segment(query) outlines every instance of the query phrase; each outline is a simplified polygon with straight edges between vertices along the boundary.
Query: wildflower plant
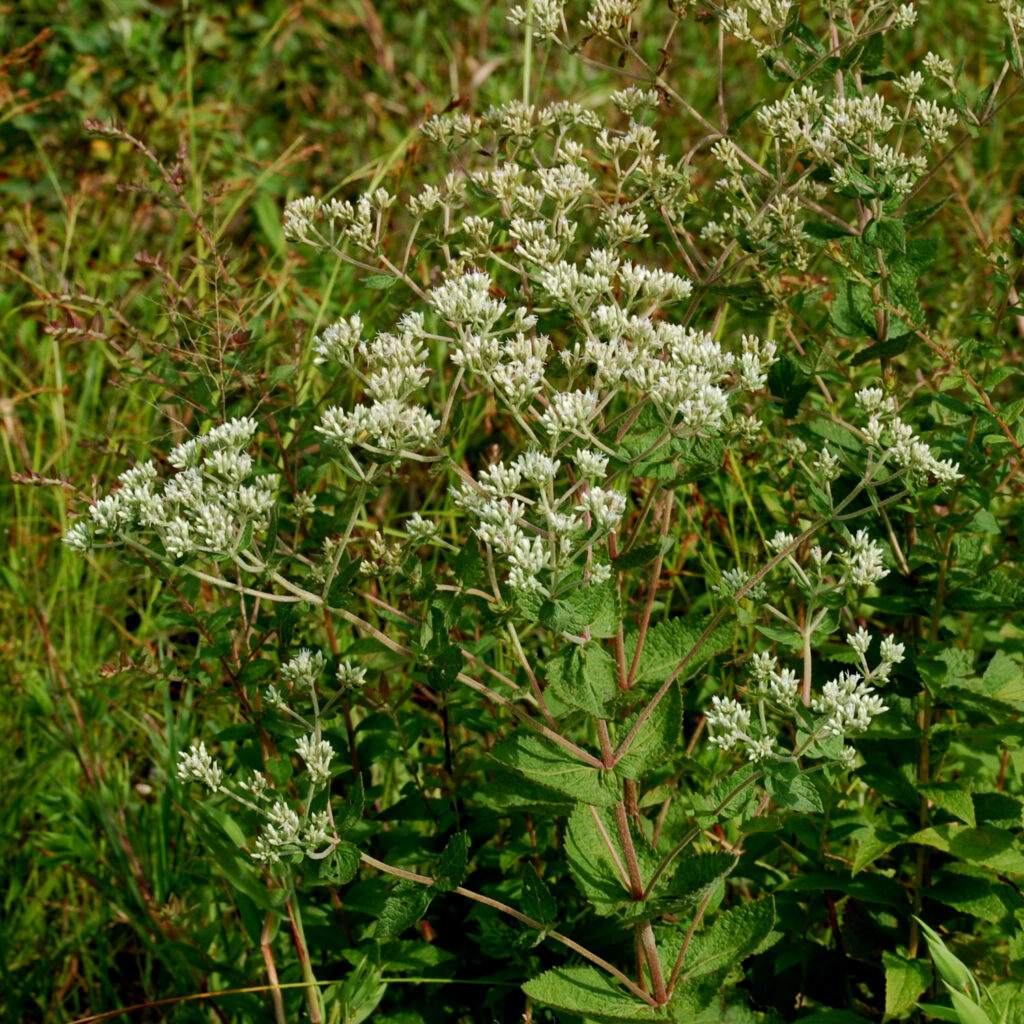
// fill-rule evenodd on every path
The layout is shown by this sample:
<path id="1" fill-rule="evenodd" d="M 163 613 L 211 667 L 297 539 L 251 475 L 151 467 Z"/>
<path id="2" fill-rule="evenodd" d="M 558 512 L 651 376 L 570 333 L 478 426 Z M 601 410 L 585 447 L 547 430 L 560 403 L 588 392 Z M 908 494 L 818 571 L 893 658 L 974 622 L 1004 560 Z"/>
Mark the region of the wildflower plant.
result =
<path id="1" fill-rule="evenodd" d="M 339 984 L 320 992 L 299 909 L 319 884 L 341 894 L 357 878 L 395 881 L 350 935 L 354 965 L 422 920 L 433 901 L 470 901 L 484 948 L 506 948 L 530 1007 L 595 1020 L 710 1020 L 744 1002 L 741 965 L 781 935 L 770 884 L 744 855 L 789 814 L 824 820 L 861 793 L 859 743 L 890 715 L 911 716 L 908 697 L 888 695 L 913 639 L 878 624 L 887 580 L 908 577 L 912 524 L 964 488 L 959 444 L 898 359 L 930 336 L 920 290 L 935 249 L 917 230 L 931 213 L 914 202 L 957 132 L 977 133 L 991 117 L 1002 76 L 973 107 L 956 92 L 959 69 L 936 53 L 905 67 L 885 53 L 913 33 L 915 5 L 872 0 L 803 9 L 780 0 L 673 4 L 659 64 L 645 59 L 643 4 L 596 0 L 581 14 L 559 0 L 534 0 L 508 11 L 530 42 L 629 71 L 607 102 L 530 101 L 513 98 L 482 110 L 456 108 L 421 125 L 445 175 L 394 193 L 382 184 L 352 198 L 295 198 L 284 211 L 284 231 L 295 247 L 362 268 L 374 304 L 352 301 L 329 323 L 312 326 L 303 369 L 321 399 L 314 422 L 274 425 L 303 436 L 300 471 L 277 464 L 256 411 L 210 426 L 156 462 L 133 467 L 69 529 L 66 543 L 83 552 L 119 548 L 165 575 L 186 596 L 220 594 L 247 664 L 246 709 L 256 748 L 203 734 L 179 753 L 176 771 L 271 892 L 282 889 L 297 941 L 311 1019 L 327 1020 Z M 715 111 L 700 112 L 671 79 L 673 48 L 697 10 L 712 48 L 753 52 L 779 87 L 743 116 L 720 96 Z M 723 544 L 715 524 L 740 508 L 752 524 L 745 547 Z M 387 986 L 369 984 L 349 1021 L 371 1014 Z M 390 823 L 406 813 L 423 827 L 393 835 Z M 1012 54 L 1021 26 L 1007 7 Z"/>

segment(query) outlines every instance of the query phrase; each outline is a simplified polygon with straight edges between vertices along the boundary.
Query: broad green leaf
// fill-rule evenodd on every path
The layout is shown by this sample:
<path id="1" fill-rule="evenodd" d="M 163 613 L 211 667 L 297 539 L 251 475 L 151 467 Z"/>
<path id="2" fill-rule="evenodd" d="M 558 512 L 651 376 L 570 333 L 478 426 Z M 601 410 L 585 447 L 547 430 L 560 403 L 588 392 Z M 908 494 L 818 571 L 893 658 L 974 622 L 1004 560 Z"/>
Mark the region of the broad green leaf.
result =
<path id="1" fill-rule="evenodd" d="M 869 828 L 859 844 L 855 853 L 851 870 L 854 875 L 861 871 L 903 841 L 899 834 L 891 830 Z"/>
<path id="2" fill-rule="evenodd" d="M 750 764 L 745 764 L 729 775 L 720 779 L 707 794 L 694 792 L 693 799 L 698 823 L 703 827 L 709 827 L 725 817 L 740 825 L 757 804 L 757 783 L 763 776 L 761 770 Z"/>
<path id="3" fill-rule="evenodd" d="M 432 901 L 435 892 L 433 888 L 403 878 L 390 891 L 376 924 L 374 935 L 378 939 L 394 938 L 421 919 Z"/>
<path id="4" fill-rule="evenodd" d="M 917 788 L 919 793 L 938 807 L 950 813 L 972 827 L 976 825 L 975 809 L 972 797 L 969 791 L 960 784 L 951 782 L 941 783 L 919 784 Z"/>
<path id="5" fill-rule="evenodd" d="M 770 896 L 760 900 L 748 902 L 718 914 L 709 928 L 694 935 L 683 962 L 678 993 L 679 1005 L 690 1011 L 698 1011 L 708 1006 L 717 994 L 730 971 L 743 960 L 754 953 L 771 934 L 775 919 L 774 900 Z M 661 956 L 664 969 L 671 971 L 683 940 L 677 935 L 675 940 L 662 943 Z"/>
<path id="6" fill-rule="evenodd" d="M 840 285 L 831 309 L 831 315 L 833 326 L 838 334 L 845 337 L 874 337 L 877 330 L 874 315 L 874 306 L 870 289 L 857 281 L 844 281 Z"/>
<path id="7" fill-rule="evenodd" d="M 919 830 L 908 838 L 908 842 L 931 846 L 970 862 L 984 865 L 998 872 L 1024 874 L 1024 850 L 1011 832 L 989 825 L 973 828 L 955 822 Z"/>
<path id="8" fill-rule="evenodd" d="M 678 749 L 682 720 L 682 702 L 678 685 L 672 685 L 639 731 L 625 754 L 615 767 L 616 772 L 630 779 L 639 780 L 652 770 L 660 765 Z M 639 716 L 638 712 L 627 720 L 621 731 L 622 739 L 626 737 Z"/>
<path id="9" fill-rule="evenodd" d="M 440 892 L 449 892 L 457 888 L 465 878 L 468 867 L 468 833 L 461 831 L 455 834 L 448 842 L 441 856 L 439 867 L 435 874 L 435 888 Z"/>
<path id="10" fill-rule="evenodd" d="M 356 875 L 360 861 L 358 848 L 350 842 L 341 841 L 331 854 L 319 863 L 319 878 L 328 885 L 344 885 L 351 881 Z"/>
<path id="11" fill-rule="evenodd" d="M 769 777 L 765 780 L 766 789 L 778 806 L 801 812 L 820 813 L 824 810 L 819 793 L 810 779 L 803 775 L 798 775 L 790 780 L 782 780 Z"/>
<path id="12" fill-rule="evenodd" d="M 490 754 L 495 760 L 531 780 L 561 792 L 580 802 L 606 807 L 613 806 L 619 799 L 619 783 L 614 773 L 589 766 L 545 737 L 521 729 L 494 747 Z"/>
<path id="13" fill-rule="evenodd" d="M 566 633 L 580 635 L 586 631 L 591 637 L 606 638 L 616 636 L 621 618 L 621 610 L 616 583 L 614 577 L 601 584 L 578 587 L 565 596 L 543 603 L 539 610 L 539 622 L 556 634 Z"/>
<path id="14" fill-rule="evenodd" d="M 549 689 L 564 704 L 585 711 L 595 717 L 605 717 L 605 707 L 619 692 L 617 682 L 617 668 L 614 657 L 603 647 L 596 643 L 584 644 L 567 644 L 557 655 L 547 660 L 546 667 Z"/>
<path id="15" fill-rule="evenodd" d="M 1024 908 L 1024 901 L 1015 890 L 999 881 L 996 875 L 989 869 L 954 860 L 933 875 L 933 882 L 929 889 L 930 897 L 961 912 L 970 914 L 984 921 L 998 921 L 1011 910 Z"/>
<path id="16" fill-rule="evenodd" d="M 772 396 L 782 407 L 782 414 L 788 420 L 796 416 L 801 402 L 813 384 L 813 377 L 802 370 L 790 356 L 782 355 L 770 369 L 767 383 Z"/>
<path id="17" fill-rule="evenodd" d="M 778 887 L 781 891 L 802 892 L 813 892 L 830 891 L 849 895 L 864 903 L 879 903 L 902 909 L 906 907 L 909 898 L 906 890 L 894 879 L 885 875 L 876 873 L 862 874 L 858 877 L 850 877 L 843 873 L 828 871 L 803 871 Z"/>
<path id="18" fill-rule="evenodd" d="M 885 257 L 889 257 L 894 254 L 901 254 L 906 252 L 906 232 L 901 219 L 897 218 L 882 217 L 878 219 L 871 220 L 864 228 L 862 235 L 865 242 L 880 249 Z"/>
<path id="19" fill-rule="evenodd" d="M 570 815 L 565 836 L 565 852 L 571 874 L 584 899 L 599 915 L 610 915 L 631 901 L 628 880 L 624 877 L 625 859 L 611 815 L 593 806 L 578 804 Z"/>
<path id="20" fill-rule="evenodd" d="M 557 919 L 558 911 L 558 905 L 544 881 L 530 865 L 523 869 L 522 880 L 522 911 L 528 916 L 546 925 L 553 925 Z"/>
<path id="21" fill-rule="evenodd" d="M 694 616 L 673 619 L 653 625 L 648 631 L 637 669 L 636 681 L 662 683 L 691 651 L 709 623 L 707 616 Z M 680 683 L 691 677 L 710 659 L 731 645 L 733 638 L 733 627 L 724 623 L 710 635 L 701 648 L 687 664 L 679 678 Z M 626 663 L 631 664 L 637 645 L 636 633 L 627 636 L 625 642 Z"/>
<path id="22" fill-rule="evenodd" d="M 932 981 L 932 969 L 927 961 L 908 959 L 901 955 L 883 950 L 882 958 L 885 971 L 885 1013 L 887 1019 L 906 1017 L 914 1008 L 917 1000 L 926 990 Z"/>
<path id="23" fill-rule="evenodd" d="M 657 887 L 656 892 L 683 906 L 694 905 L 704 898 L 711 889 L 730 874 L 738 862 L 739 857 L 719 851 L 694 855 L 678 860 L 667 885 Z"/>
<path id="24" fill-rule="evenodd" d="M 612 566 L 618 571 L 627 571 L 647 565 L 654 561 L 659 555 L 664 555 L 671 551 L 675 543 L 674 538 L 665 536 L 656 543 L 640 547 L 636 547 L 616 558 Z"/>
<path id="25" fill-rule="evenodd" d="M 523 991 L 538 1003 L 581 1016 L 593 1021 L 609 1022 L 626 1021 L 648 1022 L 669 1020 L 664 1011 L 652 1007 L 631 993 L 605 972 L 589 965 L 579 965 L 550 970 L 524 984 Z"/>

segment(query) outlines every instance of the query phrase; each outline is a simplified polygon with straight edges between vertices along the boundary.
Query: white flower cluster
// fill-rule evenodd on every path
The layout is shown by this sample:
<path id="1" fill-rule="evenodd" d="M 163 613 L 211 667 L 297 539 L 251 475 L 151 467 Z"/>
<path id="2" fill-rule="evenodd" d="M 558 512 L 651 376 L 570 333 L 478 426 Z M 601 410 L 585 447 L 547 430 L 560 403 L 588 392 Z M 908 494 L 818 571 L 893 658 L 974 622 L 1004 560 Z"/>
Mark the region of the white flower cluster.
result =
<path id="1" fill-rule="evenodd" d="M 862 433 L 869 446 L 891 461 L 916 484 L 928 484 L 932 479 L 939 484 L 950 485 L 964 478 L 956 462 L 937 458 L 928 445 L 916 437 L 912 427 L 896 415 L 893 405 L 880 388 L 867 388 L 859 391 L 854 399 L 870 418 Z"/>
<path id="2" fill-rule="evenodd" d="M 336 364 L 361 383 L 366 401 L 349 410 L 334 406 L 327 409 L 316 429 L 329 442 L 349 452 L 353 449 L 389 457 L 415 452 L 436 442 L 440 422 L 423 405 L 422 398 L 428 379 L 426 334 L 423 314 L 407 313 L 398 322 L 395 333 L 381 331 L 370 342 L 361 338 L 361 319 L 357 316 L 339 320 L 314 339 L 316 362 Z"/>
<path id="3" fill-rule="evenodd" d="M 901 80 L 909 101 L 905 110 L 889 104 L 881 94 L 839 97 L 829 100 L 813 86 L 805 85 L 784 98 L 763 107 L 757 113 L 758 123 L 766 134 L 785 143 L 800 153 L 808 153 L 831 169 L 833 186 L 846 187 L 853 181 L 864 184 L 864 174 L 882 180 L 895 194 L 906 195 L 927 168 L 927 158 L 922 152 L 908 152 L 902 148 L 909 125 L 916 125 L 925 146 L 945 144 L 950 130 L 959 122 L 956 110 L 919 97 L 923 79 L 918 75 Z M 896 142 L 885 141 L 892 136 Z"/>
<path id="4" fill-rule="evenodd" d="M 521 454 L 509 463 L 496 463 L 451 492 L 456 505 L 473 518 L 472 532 L 508 565 L 506 581 L 513 590 L 550 594 L 557 586 L 559 577 L 618 526 L 626 507 L 626 498 L 620 491 L 603 488 L 594 482 L 604 477 L 608 463 L 606 455 L 582 446 L 571 459 L 573 483 L 558 496 L 555 485 L 563 464 L 535 449 Z M 608 563 L 594 559 L 588 566 L 588 582 L 601 582 L 611 574 Z"/>
<path id="5" fill-rule="evenodd" d="M 510 9 L 507 16 L 509 21 L 515 25 L 531 24 L 534 37 L 541 40 L 558 35 L 563 25 L 563 10 L 567 0 L 531 0 L 525 8 L 517 4 Z"/>
<path id="6" fill-rule="evenodd" d="M 255 772 L 232 788 L 226 782 L 224 772 L 201 741 L 178 755 L 177 778 L 183 782 L 199 782 L 215 793 L 223 793 L 263 818 L 262 827 L 252 849 L 253 859 L 266 864 L 278 863 L 283 855 L 297 853 L 317 858 L 325 856 L 337 842 L 329 810 L 313 812 L 310 805 L 292 804 L 276 796 L 262 773 Z M 322 737 L 319 724 L 319 708 L 316 690 L 318 680 L 327 663 L 320 651 L 302 649 L 281 667 L 281 677 L 291 698 L 297 690 L 304 691 L 317 713 L 312 724 L 292 708 L 277 687 L 269 686 L 263 691 L 265 707 L 277 709 L 310 730 L 297 739 L 295 751 L 304 764 L 311 794 L 327 785 L 331 778 L 335 751 L 331 743 Z M 345 660 L 337 673 L 340 686 L 363 681 L 366 671 Z"/>
<path id="7" fill-rule="evenodd" d="M 283 855 L 299 853 L 318 859 L 324 857 L 336 845 L 333 823 L 328 810 L 314 812 L 303 819 L 295 809 L 282 801 L 275 801 L 263 810 L 265 818 L 263 827 L 255 842 L 251 855 L 257 862 L 268 865 L 279 863 Z"/>
<path id="8" fill-rule="evenodd" d="M 639 5 L 639 0 L 591 0 L 581 26 L 588 32 L 607 38 L 619 38 L 628 33 L 629 21 Z"/>
<path id="9" fill-rule="evenodd" d="M 177 777 L 182 783 L 199 782 L 206 786 L 214 793 L 218 792 L 223 784 L 223 771 L 207 750 L 203 741 L 197 744 L 193 743 L 189 750 L 179 752 L 179 759 L 177 769 Z"/>
<path id="10" fill-rule="evenodd" d="M 813 545 L 809 550 L 806 564 L 801 564 L 794 550 L 786 555 L 785 562 L 809 593 L 819 593 L 852 587 L 858 588 L 873 585 L 888 575 L 889 570 L 884 566 L 885 548 L 877 541 L 870 538 L 866 530 L 861 529 L 851 536 L 837 552 L 824 551 L 820 545 Z M 784 531 L 777 531 L 767 542 L 768 548 L 776 553 L 781 552 L 795 541 L 794 535 Z M 830 573 L 834 553 L 841 571 L 837 578 Z"/>
<path id="11" fill-rule="evenodd" d="M 873 670 L 868 667 L 867 654 L 871 641 L 870 634 L 862 627 L 845 639 L 860 662 L 860 671 L 845 671 L 825 684 L 820 695 L 812 697 L 809 710 L 815 717 L 800 726 L 810 737 L 792 751 L 780 751 L 768 725 L 768 709 L 792 718 L 800 706 L 800 680 L 793 670 L 780 667 L 777 658 L 769 652 L 755 653 L 749 664 L 752 685 L 749 692 L 755 703 L 757 715 L 734 698 L 713 697 L 706 718 L 712 745 L 726 751 L 739 747 L 745 749 L 748 760 L 758 763 L 769 759 L 794 760 L 802 756 L 818 741 L 864 732 L 874 718 L 888 709 L 871 684 L 888 680 L 894 666 L 904 659 L 904 646 L 886 637 L 880 643 L 881 659 Z M 840 763 L 850 767 L 856 757 L 853 748 L 846 747 L 840 757 Z"/>
<path id="12" fill-rule="evenodd" d="M 335 199 L 321 201 L 313 197 L 303 197 L 289 202 L 285 208 L 283 227 L 285 236 L 292 240 L 321 247 L 331 247 L 343 244 L 352 244 L 365 250 L 376 250 L 379 246 L 388 211 L 396 201 L 396 197 L 379 187 L 372 194 L 361 196 L 354 202 Z"/>
<path id="13" fill-rule="evenodd" d="M 279 478 L 275 475 L 254 476 L 252 457 L 245 451 L 256 433 L 256 421 L 246 416 L 226 422 L 203 435 L 175 447 L 168 460 L 179 472 L 162 481 L 153 462 L 143 463 L 119 475 L 118 488 L 92 506 L 87 519 L 76 521 L 63 539 L 72 549 L 86 551 L 97 545 L 145 545 L 154 537 L 172 560 L 195 554 L 218 556 L 234 554 L 246 546 L 252 533 L 259 534 L 267 528 L 268 514 L 277 501 Z"/>

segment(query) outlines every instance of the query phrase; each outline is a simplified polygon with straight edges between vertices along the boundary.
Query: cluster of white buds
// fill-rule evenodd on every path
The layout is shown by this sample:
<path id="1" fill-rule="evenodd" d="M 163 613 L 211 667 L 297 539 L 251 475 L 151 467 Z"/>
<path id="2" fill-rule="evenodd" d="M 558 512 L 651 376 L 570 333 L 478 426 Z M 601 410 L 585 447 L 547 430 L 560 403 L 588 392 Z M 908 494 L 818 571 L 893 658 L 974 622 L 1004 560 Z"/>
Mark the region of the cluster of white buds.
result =
<path id="1" fill-rule="evenodd" d="M 531 24 L 534 36 L 539 40 L 558 36 L 563 26 L 563 10 L 566 0 L 531 0 L 526 7 L 516 4 L 508 12 L 508 20 L 515 25 Z"/>
<path id="2" fill-rule="evenodd" d="M 316 429 L 326 440 L 347 453 L 341 464 L 347 468 L 359 465 L 352 453 L 357 449 L 372 456 L 402 457 L 436 442 L 440 421 L 422 405 L 421 396 L 429 377 L 424 316 L 419 313 L 408 313 L 400 319 L 394 332 L 380 332 L 370 341 L 360 338 L 362 323 L 358 316 L 340 319 L 313 340 L 316 362 L 342 367 L 348 375 L 361 383 L 366 401 L 347 411 L 335 405 L 327 409 Z"/>
<path id="3" fill-rule="evenodd" d="M 628 34 L 630 20 L 639 5 L 639 0 L 591 0 L 582 24 L 584 30 L 595 35 L 607 38 L 619 39 Z"/>
<path id="4" fill-rule="evenodd" d="M 304 818 L 291 806 L 282 801 L 278 800 L 263 808 L 264 824 L 253 846 L 251 854 L 254 860 L 265 865 L 278 864 L 284 855 L 299 854 L 320 859 L 335 846 L 334 829 L 329 811 L 324 810 L 311 813 Z"/>
<path id="5" fill-rule="evenodd" d="M 372 193 L 361 196 L 353 202 L 336 199 L 321 201 L 313 197 L 302 197 L 287 203 L 285 210 L 283 228 L 285 236 L 291 240 L 326 248 L 347 244 L 351 244 L 363 249 L 373 251 L 379 247 L 388 212 L 397 199 L 384 189 L 379 188 Z"/>
<path id="6" fill-rule="evenodd" d="M 82 552 L 97 546 L 126 546 L 152 549 L 154 540 L 172 560 L 192 555 L 222 556 L 235 554 L 250 547 L 253 535 L 264 532 L 268 524 L 268 514 L 277 502 L 278 476 L 253 474 L 253 460 L 246 450 L 256 433 L 256 420 L 246 417 L 227 422 L 172 449 L 168 461 L 179 471 L 162 481 L 154 464 L 148 461 L 120 474 L 117 489 L 93 505 L 87 518 L 76 521 L 63 540 L 71 547 Z"/>
<path id="7" fill-rule="evenodd" d="M 471 517 L 473 533 L 508 566 L 506 580 L 512 589 L 550 595 L 569 568 L 590 555 L 588 580 L 591 584 L 607 578 L 610 571 L 606 561 L 593 559 L 593 553 L 618 526 L 626 507 L 626 497 L 619 491 L 602 487 L 596 482 L 604 477 L 609 462 L 606 455 L 582 446 L 569 461 L 571 476 L 562 472 L 562 462 L 535 449 L 522 453 L 509 463 L 496 463 L 451 491 L 455 504 Z M 565 480 L 564 489 L 557 494 L 556 481 Z"/>
<path id="8" fill-rule="evenodd" d="M 880 453 L 883 459 L 890 460 L 915 484 L 928 484 L 932 479 L 939 484 L 950 485 L 964 478 L 956 462 L 937 458 L 929 446 L 915 435 L 912 427 L 896 414 L 892 401 L 887 399 L 880 388 L 865 388 L 857 393 L 855 400 L 870 417 L 862 433 L 869 447 Z"/>
<path id="9" fill-rule="evenodd" d="M 224 777 L 222 769 L 207 750 L 203 741 L 197 744 L 193 743 L 188 750 L 180 752 L 177 770 L 177 776 L 180 781 L 186 783 L 195 781 L 207 786 L 214 794 L 222 788 Z"/>
<path id="10" fill-rule="evenodd" d="M 860 671 L 844 671 L 824 685 L 820 694 L 811 698 L 809 708 L 812 717 L 800 725 L 809 737 L 792 750 L 780 751 L 768 717 L 768 710 L 789 719 L 801 711 L 801 681 L 794 671 L 780 666 L 774 654 L 767 652 L 754 653 L 749 663 L 751 682 L 748 692 L 754 703 L 757 714 L 734 698 L 713 697 L 706 715 L 711 744 L 725 751 L 743 748 L 749 761 L 760 762 L 770 759 L 792 761 L 806 755 L 816 742 L 865 732 L 873 718 L 888 710 L 872 684 L 888 680 L 893 667 L 904 658 L 904 646 L 888 637 L 880 642 L 880 660 L 873 669 L 869 668 L 867 654 L 871 641 L 870 634 L 862 627 L 845 639 L 860 663 Z M 846 747 L 838 759 L 843 766 L 851 766 L 855 758 L 854 749 Z"/>
<path id="11" fill-rule="evenodd" d="M 320 787 L 326 784 L 330 778 L 334 750 L 331 743 L 314 734 L 301 737 L 297 744 L 297 752 L 304 762 L 312 785 L 316 787 Z"/>

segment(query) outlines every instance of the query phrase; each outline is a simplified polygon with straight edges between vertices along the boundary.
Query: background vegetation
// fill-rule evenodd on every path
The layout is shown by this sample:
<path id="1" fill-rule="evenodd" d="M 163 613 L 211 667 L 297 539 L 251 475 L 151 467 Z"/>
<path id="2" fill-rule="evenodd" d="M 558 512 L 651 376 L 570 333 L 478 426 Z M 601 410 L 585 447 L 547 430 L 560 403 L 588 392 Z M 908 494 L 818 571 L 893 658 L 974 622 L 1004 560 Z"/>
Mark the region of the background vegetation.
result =
<path id="1" fill-rule="evenodd" d="M 59 543 L 69 521 L 124 468 L 227 416 L 257 411 L 265 426 L 309 399 L 307 342 L 316 324 L 381 303 L 344 265 L 285 245 L 279 222 L 285 200 L 308 193 L 348 195 L 429 175 L 416 128 L 425 116 L 458 101 L 478 110 L 518 94 L 518 37 L 509 33 L 503 5 L 381 2 L 291 3 L 29 2 L 0 5 L 0 325 L 0 440 L 3 444 L 0 669 L 0 877 L 7 881 L 0 910 L 0 1012 L 9 1020 L 62 1021 L 146 1003 L 123 1020 L 264 1020 L 264 995 L 248 992 L 196 1002 L 196 994 L 266 984 L 259 930 L 216 868 L 217 851 L 200 843 L 184 789 L 166 780 L 197 712 L 227 729 L 239 721 L 241 690 L 202 603 L 169 592 L 156 575 L 97 557 L 91 567 Z M 958 951 L 985 980 L 1012 984 L 1021 974 L 1019 858 L 1022 689 L 1019 556 L 1020 356 L 1024 317 L 1014 285 L 1024 253 L 1018 231 L 1022 104 L 1009 101 L 995 124 L 946 160 L 923 198 L 946 201 L 938 257 L 922 285 L 940 315 L 934 334 L 942 352 L 906 356 L 897 370 L 907 387 L 944 392 L 977 441 L 970 472 L 985 483 L 967 514 L 954 516 L 880 611 L 920 616 L 922 677 L 935 686 L 937 760 L 944 765 L 920 826 L 959 820 L 1013 837 L 1002 862 L 978 851 L 935 879 L 947 887 L 932 910 L 963 941 Z M 756 968 L 749 982 L 760 1003 L 789 1014 L 801 999 L 825 1000 L 820 978 L 840 987 L 865 1019 L 910 1015 L 916 997 L 888 1002 L 879 961 L 904 920 L 884 879 L 903 886 L 926 847 L 905 845 L 896 818 L 881 811 L 864 856 L 904 858 L 856 881 L 836 873 L 792 888 L 779 913 L 792 939 L 776 961 Z M 508 936 L 485 931 L 474 960 L 456 940 L 464 919 L 437 916 L 429 928 L 451 944 L 392 946 L 388 967 L 400 981 L 387 1006 L 394 1020 L 510 1020 L 523 1009 L 515 978 L 496 967 Z M 919 46 L 965 62 L 972 80 L 989 79 L 1003 41 L 987 5 L 970 0 L 948 19 L 941 4 L 920 9 Z M 865 776 L 894 808 L 920 802 L 904 764 L 919 760 L 915 738 L 897 733 L 862 746 L 875 761 Z M 552 96 L 598 97 L 623 84 L 610 69 L 552 58 L 544 81 Z M 695 103 L 714 100 L 715 65 L 696 57 L 681 76 Z M 759 525 L 742 512 L 721 526 L 720 551 L 740 550 Z M 331 954 L 328 904 L 306 932 L 324 943 L 328 977 L 344 977 L 350 965 Z M 827 845 L 795 823 L 752 856 L 781 841 L 802 857 Z M 98 136 L 82 127 L 91 119 L 122 122 L 127 142 Z M 986 796 L 963 804 L 942 785 L 969 777 Z M 952 678 L 974 694 L 949 713 L 940 692 Z M 415 986 L 415 978 L 452 976 L 456 955 L 470 984 Z M 381 724 L 378 755 L 391 756 L 402 743 Z M 694 572 L 697 555 L 682 544 L 678 572 Z M 529 856 L 511 837 L 505 859 Z M 946 604 L 928 619 L 937 587 Z M 380 896 L 368 885 L 364 909 Z"/>

